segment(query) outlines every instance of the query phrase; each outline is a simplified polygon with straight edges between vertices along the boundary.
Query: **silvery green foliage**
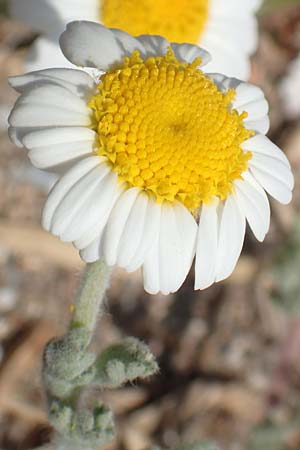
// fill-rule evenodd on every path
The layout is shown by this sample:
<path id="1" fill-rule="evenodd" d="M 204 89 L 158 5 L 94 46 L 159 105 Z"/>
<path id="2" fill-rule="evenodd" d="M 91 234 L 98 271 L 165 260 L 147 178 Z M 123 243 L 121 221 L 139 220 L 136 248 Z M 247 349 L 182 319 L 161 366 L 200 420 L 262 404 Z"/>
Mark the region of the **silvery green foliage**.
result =
<path id="1" fill-rule="evenodd" d="M 107 406 L 98 402 L 90 409 L 80 407 L 80 398 L 83 389 L 92 386 L 99 388 L 118 388 L 127 382 L 131 382 L 139 378 L 148 377 L 158 371 L 158 366 L 153 355 L 145 344 L 132 337 L 123 339 L 120 343 L 114 344 L 105 349 L 98 355 L 89 351 L 89 347 L 97 321 L 102 312 L 101 305 L 108 283 L 110 271 L 104 263 L 100 261 L 88 265 L 75 305 L 68 332 L 63 337 L 50 341 L 44 351 L 43 377 L 48 403 L 48 413 L 50 422 L 57 433 L 53 445 L 55 450 L 93 450 L 103 447 L 114 439 L 115 433 L 113 414 Z M 175 450 L 217 450 L 214 445 L 197 443 L 179 447 Z M 160 450 L 156 447 L 150 450 Z"/>
<path id="2" fill-rule="evenodd" d="M 85 343 L 86 339 L 86 333 L 84 329 L 72 329 L 65 337 L 50 342 L 47 346 L 44 353 L 44 382 L 48 392 L 55 397 L 62 398 L 69 396 L 72 391 L 77 387 L 87 385 L 91 383 L 95 375 L 95 369 L 93 365 L 96 359 L 96 355 L 87 351 Z"/>
<path id="3" fill-rule="evenodd" d="M 58 433 L 57 440 L 58 445 L 62 448 L 71 448 L 80 450 L 85 449 L 94 449 L 105 445 L 111 441 L 115 435 L 115 431 L 113 417 L 112 413 L 105 405 L 101 404 L 96 405 L 92 411 L 85 410 L 76 412 L 70 407 L 58 401 L 52 403 L 50 414 L 52 419 L 52 423 Z"/>
<path id="4" fill-rule="evenodd" d="M 125 339 L 120 344 L 112 345 L 100 354 L 95 364 L 96 368 L 95 379 L 101 386 L 111 388 L 120 386 L 126 382 L 135 380 L 137 378 L 144 378 L 150 376 L 158 371 L 158 366 L 153 356 L 146 345 L 134 338 L 130 337 Z"/>
<path id="5" fill-rule="evenodd" d="M 119 387 L 128 381 L 132 381 L 138 378 L 145 378 L 156 372 L 158 368 L 156 361 L 146 345 L 133 338 L 128 338 L 118 344 L 113 345 L 104 350 L 98 357 L 85 349 L 86 336 L 83 329 L 73 329 L 63 338 L 52 341 L 46 346 L 44 361 L 44 378 L 48 399 L 50 421 L 58 434 L 58 442 L 60 442 L 59 437 L 63 437 L 65 448 L 95 449 L 108 443 L 115 437 L 112 412 L 104 405 L 99 404 L 91 411 L 85 410 L 77 411 L 76 403 L 82 388 L 89 386 L 96 386 L 100 388 L 115 388 Z M 58 447 L 63 448 L 61 442 Z"/>
<path id="6" fill-rule="evenodd" d="M 81 394 L 83 389 L 92 386 L 99 388 L 117 388 L 129 381 L 150 376 L 158 370 L 157 363 L 147 346 L 135 338 L 127 338 L 120 342 L 109 347 L 97 355 L 89 351 L 89 347 L 97 321 L 102 312 L 101 305 L 107 287 L 110 270 L 103 262 L 99 261 L 88 265 L 80 290 L 75 303 L 74 311 L 68 331 L 66 336 L 50 341 L 44 351 L 43 377 L 47 398 L 49 419 L 56 432 L 56 439 L 54 443 L 56 450 L 94 450 L 109 443 L 115 436 L 113 417 L 112 413 L 104 404 L 96 404 L 91 410 L 79 408 Z"/>

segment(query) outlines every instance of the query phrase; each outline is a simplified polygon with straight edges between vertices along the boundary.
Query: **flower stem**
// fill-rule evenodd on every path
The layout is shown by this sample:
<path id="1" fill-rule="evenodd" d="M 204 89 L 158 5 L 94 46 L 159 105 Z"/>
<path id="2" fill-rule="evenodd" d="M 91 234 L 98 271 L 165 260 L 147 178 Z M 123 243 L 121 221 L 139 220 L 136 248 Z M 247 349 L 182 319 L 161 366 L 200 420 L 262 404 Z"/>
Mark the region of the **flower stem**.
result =
<path id="1" fill-rule="evenodd" d="M 134 338 L 128 338 L 105 349 L 99 354 L 90 351 L 89 347 L 97 321 L 101 316 L 103 309 L 103 299 L 108 285 L 111 269 L 102 260 L 87 265 L 79 291 L 73 306 L 73 313 L 67 333 L 62 337 L 49 342 L 44 353 L 43 377 L 48 403 L 49 419 L 56 432 L 54 446 L 55 450 L 94 450 L 107 444 L 112 441 L 115 435 L 115 429 L 112 411 L 101 402 L 96 400 L 91 408 L 85 408 L 80 403 L 80 399 L 83 389 L 93 385 L 102 388 L 117 388 L 127 382 L 131 382 L 138 378 L 145 378 L 157 372 L 158 367 L 154 357 L 146 345 Z"/>
<path id="2" fill-rule="evenodd" d="M 57 434 L 55 442 L 56 450 L 78 450 L 82 448 L 91 449 L 98 447 L 100 442 L 104 444 L 113 438 L 113 420 L 111 412 L 102 405 L 96 405 L 93 411 L 78 410 L 77 405 L 82 388 L 91 384 L 95 376 L 95 369 L 94 364 L 97 356 L 88 349 L 98 319 L 101 315 L 103 299 L 108 285 L 111 272 L 111 268 L 101 260 L 91 264 L 87 264 L 80 288 L 73 307 L 73 312 L 67 333 L 63 337 L 51 341 L 46 347 L 44 354 L 43 376 L 48 402 L 49 418 Z"/>
<path id="3" fill-rule="evenodd" d="M 108 285 L 111 272 L 111 268 L 104 261 L 100 260 L 94 263 L 87 264 L 79 292 L 75 302 L 73 314 L 70 325 L 70 330 L 78 328 L 83 328 L 88 331 L 91 339 L 98 318 L 101 311 L 101 305 Z"/>

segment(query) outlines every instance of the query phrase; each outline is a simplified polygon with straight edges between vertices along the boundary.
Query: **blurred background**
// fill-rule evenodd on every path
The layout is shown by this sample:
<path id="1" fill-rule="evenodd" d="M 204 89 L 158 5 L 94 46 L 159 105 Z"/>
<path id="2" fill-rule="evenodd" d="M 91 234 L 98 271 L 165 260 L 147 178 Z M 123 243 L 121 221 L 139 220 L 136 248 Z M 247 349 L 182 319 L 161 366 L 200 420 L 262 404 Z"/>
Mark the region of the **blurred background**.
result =
<path id="1" fill-rule="evenodd" d="M 129 275 L 119 270 L 114 273 L 106 304 L 106 313 L 98 326 L 93 345 L 95 349 L 116 341 L 125 335 L 133 335 L 147 342 L 159 361 L 161 372 L 146 382 L 128 386 L 116 391 L 92 393 L 111 405 L 117 417 L 119 437 L 108 449 L 141 450 L 151 444 L 170 447 L 200 439 L 216 442 L 222 450 L 300 450 L 300 226 L 299 222 L 300 140 L 300 1 L 267 0 L 259 15 L 260 31 L 259 49 L 253 59 L 252 81 L 263 88 L 271 106 L 271 125 L 270 136 L 286 153 L 291 162 L 296 181 L 293 203 L 287 206 L 272 203 L 273 218 L 270 231 L 264 243 L 259 245 L 249 231 L 237 269 L 229 279 L 202 292 L 193 292 L 193 280 L 191 276 L 178 293 L 167 297 L 146 295 L 143 291 L 139 273 Z M 43 347 L 50 338 L 64 333 L 70 314 L 70 304 L 77 287 L 82 264 L 76 251 L 43 231 L 40 225 L 41 207 L 53 178 L 30 167 L 23 149 L 18 149 L 9 141 L 6 131 L 6 120 L 9 109 L 16 97 L 7 84 L 7 75 L 22 74 L 27 49 L 36 37 L 31 30 L 9 18 L 5 1 L 0 0 L 0 450 L 25 450 L 50 442 L 52 431 L 47 422 L 41 385 L 41 363 Z"/>

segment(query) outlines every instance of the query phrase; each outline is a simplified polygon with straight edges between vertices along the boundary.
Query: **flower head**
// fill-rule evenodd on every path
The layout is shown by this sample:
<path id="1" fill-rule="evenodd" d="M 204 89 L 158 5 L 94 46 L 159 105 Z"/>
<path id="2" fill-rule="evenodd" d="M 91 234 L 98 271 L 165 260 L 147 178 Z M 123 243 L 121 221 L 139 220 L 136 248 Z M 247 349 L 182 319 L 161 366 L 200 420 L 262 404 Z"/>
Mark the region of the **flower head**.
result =
<path id="1" fill-rule="evenodd" d="M 158 36 L 133 37 L 119 30 L 109 29 L 95 23 L 73 22 L 61 36 L 61 47 L 66 57 L 75 65 L 95 67 L 99 72 L 95 80 L 86 72 L 70 69 L 50 69 L 10 79 L 12 86 L 21 93 L 10 117 L 10 134 L 15 143 L 27 147 L 32 164 L 42 169 L 51 169 L 63 174 L 49 195 L 43 213 L 44 227 L 65 241 L 73 242 L 87 263 L 102 258 L 110 265 L 118 265 L 130 271 L 143 267 L 145 289 L 151 293 L 176 291 L 184 281 L 195 256 L 195 289 L 202 289 L 229 276 L 236 265 L 244 240 L 246 220 L 258 240 L 263 241 L 269 227 L 270 211 L 266 191 L 283 204 L 290 202 L 293 179 L 289 163 L 284 155 L 265 135 L 269 127 L 268 106 L 261 89 L 238 80 L 204 72 L 209 56 L 204 50 L 192 45 L 171 43 Z"/>
<path id="2" fill-rule="evenodd" d="M 250 69 L 249 58 L 256 48 L 257 42 L 257 28 L 255 13 L 263 0 L 173 0 L 171 8 L 169 0 L 69 0 L 10 0 L 12 14 L 44 34 L 35 44 L 30 56 L 29 69 L 33 70 L 58 65 L 66 65 L 58 46 L 57 40 L 66 23 L 75 20 L 83 19 L 101 23 L 108 27 L 121 29 L 133 35 L 149 34 L 165 36 L 168 40 L 181 43 L 186 42 L 197 44 L 206 49 L 213 55 L 213 61 L 208 64 L 207 70 L 220 72 L 230 76 L 234 76 L 243 79 L 248 78 Z"/>

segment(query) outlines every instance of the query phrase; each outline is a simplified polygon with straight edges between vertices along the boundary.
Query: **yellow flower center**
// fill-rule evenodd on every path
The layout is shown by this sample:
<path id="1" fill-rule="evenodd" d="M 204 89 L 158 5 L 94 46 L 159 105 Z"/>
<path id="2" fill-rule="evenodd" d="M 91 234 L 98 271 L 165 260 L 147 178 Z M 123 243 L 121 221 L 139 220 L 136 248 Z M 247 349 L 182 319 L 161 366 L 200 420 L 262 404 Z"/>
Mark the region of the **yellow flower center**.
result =
<path id="1" fill-rule="evenodd" d="M 134 35 L 147 34 L 157 34 L 165 37 L 169 40 L 175 42 L 186 42 L 197 43 L 203 31 L 207 20 L 210 0 L 171 0 L 136 0 L 102 0 L 100 17 L 102 23 L 108 27 L 120 28 Z"/>
<path id="2" fill-rule="evenodd" d="M 192 64 L 178 61 L 170 48 L 165 56 L 151 57 L 144 61 L 136 50 L 130 57 L 124 58 L 122 66 L 103 75 L 98 86 L 98 92 L 91 99 L 89 105 L 93 112 L 94 126 L 98 133 L 97 154 L 106 156 L 120 180 L 127 183 L 128 187 L 137 186 L 154 195 L 157 201 L 167 200 L 172 202 L 177 199 L 193 212 L 204 202 L 209 203 L 215 195 L 223 199 L 232 191 L 232 184 L 248 166 L 248 161 L 251 157 L 251 152 L 243 153 L 240 144 L 254 134 L 243 126 L 243 120 L 248 114 L 230 110 L 235 91 L 231 90 L 224 94 L 218 90 L 216 84 L 198 69 L 201 59 L 197 58 Z"/>

